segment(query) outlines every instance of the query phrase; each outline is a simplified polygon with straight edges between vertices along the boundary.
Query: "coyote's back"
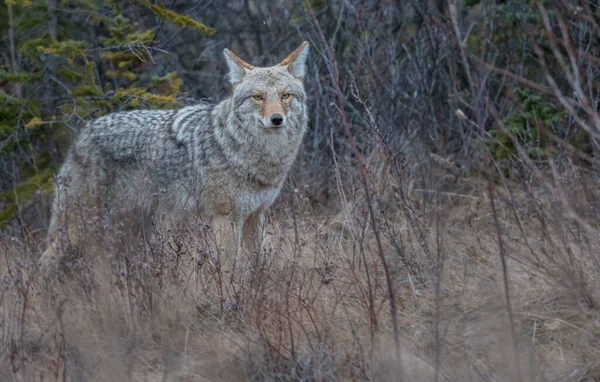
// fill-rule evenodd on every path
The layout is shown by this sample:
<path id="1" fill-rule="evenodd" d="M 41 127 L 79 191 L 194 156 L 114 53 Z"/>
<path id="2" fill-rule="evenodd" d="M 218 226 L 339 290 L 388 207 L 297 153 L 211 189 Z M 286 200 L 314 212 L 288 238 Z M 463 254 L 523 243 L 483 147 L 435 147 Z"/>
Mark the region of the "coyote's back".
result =
<path id="1" fill-rule="evenodd" d="M 190 214 L 211 220 L 219 231 L 230 231 L 225 240 L 237 250 L 244 238 L 253 245 L 260 244 L 265 211 L 275 200 L 294 161 L 307 125 L 306 95 L 302 84 L 308 50 L 307 42 L 303 44 L 278 65 L 266 68 L 255 68 L 225 49 L 225 57 L 230 70 L 229 79 L 233 86 L 233 94 L 217 105 L 201 104 L 176 110 L 135 111 L 110 114 L 87 124 L 73 144 L 56 180 L 55 198 L 49 232 L 50 245 L 41 258 L 42 266 L 47 268 L 63 253 L 64 243 L 74 246 L 81 244 L 81 205 L 105 216 L 120 212 L 133 213 L 147 234 L 153 219 L 162 214 L 178 220 Z"/>

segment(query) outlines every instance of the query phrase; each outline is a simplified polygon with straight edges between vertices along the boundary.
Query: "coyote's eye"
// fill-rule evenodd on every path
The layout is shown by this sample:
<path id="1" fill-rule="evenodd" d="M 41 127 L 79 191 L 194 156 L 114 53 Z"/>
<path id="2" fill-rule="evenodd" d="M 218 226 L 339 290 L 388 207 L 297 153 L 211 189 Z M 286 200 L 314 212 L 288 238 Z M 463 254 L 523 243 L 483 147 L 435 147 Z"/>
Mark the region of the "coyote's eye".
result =
<path id="1" fill-rule="evenodd" d="M 263 96 L 261 95 L 254 95 L 251 97 L 255 100 L 259 101 L 263 100 Z"/>
<path id="2" fill-rule="evenodd" d="M 281 98 L 283 99 L 287 99 L 292 95 L 288 93 L 285 93 L 281 95 Z"/>

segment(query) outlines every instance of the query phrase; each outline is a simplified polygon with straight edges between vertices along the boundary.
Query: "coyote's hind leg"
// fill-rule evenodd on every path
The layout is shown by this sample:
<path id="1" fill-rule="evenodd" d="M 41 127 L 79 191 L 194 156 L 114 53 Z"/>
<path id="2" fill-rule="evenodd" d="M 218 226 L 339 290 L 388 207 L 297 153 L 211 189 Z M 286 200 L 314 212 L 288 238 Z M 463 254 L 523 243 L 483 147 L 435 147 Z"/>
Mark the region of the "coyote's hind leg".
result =
<path id="1" fill-rule="evenodd" d="M 73 189 L 73 195 L 67 195 L 67 189 L 61 185 L 55 188 L 56 193 L 47 240 L 48 246 L 38 261 L 39 268 L 43 274 L 49 275 L 56 271 L 62 259 L 70 249 L 80 247 L 84 242 L 84 238 L 95 231 L 95 226 L 102 233 L 102 212 L 101 199 L 93 197 L 97 194 L 86 189 Z"/>
<path id="2" fill-rule="evenodd" d="M 58 267 L 62 258 L 65 254 L 68 248 L 75 247 L 81 242 L 81 237 L 83 228 L 80 222 L 83 220 L 70 215 L 67 217 L 66 211 L 61 211 L 57 217 L 55 225 L 49 235 L 47 248 L 39 259 L 39 267 L 43 274 L 48 275 L 54 272 Z"/>

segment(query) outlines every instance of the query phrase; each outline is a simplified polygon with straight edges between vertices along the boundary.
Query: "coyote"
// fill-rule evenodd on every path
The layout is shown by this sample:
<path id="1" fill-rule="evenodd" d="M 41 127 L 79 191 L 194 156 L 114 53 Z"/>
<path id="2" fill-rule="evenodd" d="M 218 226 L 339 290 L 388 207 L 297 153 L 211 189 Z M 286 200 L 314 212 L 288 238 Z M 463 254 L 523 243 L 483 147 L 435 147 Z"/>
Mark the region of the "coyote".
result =
<path id="1" fill-rule="evenodd" d="M 306 95 L 303 84 L 309 47 L 305 42 L 277 65 L 265 68 L 254 67 L 225 48 L 224 55 L 229 70 L 228 77 L 233 89 L 230 97 L 215 105 L 201 104 L 176 110 L 147 110 L 113 113 L 88 123 L 73 144 L 55 182 L 55 194 L 48 236 L 49 246 L 40 258 L 40 268 L 47 271 L 60 257 L 61 238 L 66 238 L 71 245 L 81 245 L 80 225 L 85 224 L 85 219 L 77 218 L 73 205 L 93 207 L 100 216 L 111 215 L 111 211 L 124 209 L 137 220 L 144 232 L 151 232 L 152 217 L 166 216 L 177 222 L 192 214 L 212 222 L 215 231 L 223 232 L 224 238 L 238 251 L 242 243 L 260 244 L 265 211 L 274 202 L 295 159 L 307 127 Z"/>

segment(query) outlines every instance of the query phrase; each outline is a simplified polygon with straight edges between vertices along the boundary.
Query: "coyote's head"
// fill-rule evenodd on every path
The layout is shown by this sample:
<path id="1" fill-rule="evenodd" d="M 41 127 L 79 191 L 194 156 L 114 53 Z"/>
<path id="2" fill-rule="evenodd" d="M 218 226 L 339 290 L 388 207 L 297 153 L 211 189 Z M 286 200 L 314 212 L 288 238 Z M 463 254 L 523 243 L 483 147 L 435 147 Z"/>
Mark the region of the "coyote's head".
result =
<path id="1" fill-rule="evenodd" d="M 265 68 L 254 67 L 241 59 L 227 49 L 223 50 L 229 69 L 229 80 L 233 86 L 233 104 L 235 109 L 236 117 L 246 125 L 250 125 L 262 130 L 273 132 L 285 130 L 286 126 L 300 127 L 306 117 L 305 104 L 306 96 L 302 82 L 306 72 L 306 61 L 309 49 L 309 43 L 305 42 L 277 65 Z"/>

